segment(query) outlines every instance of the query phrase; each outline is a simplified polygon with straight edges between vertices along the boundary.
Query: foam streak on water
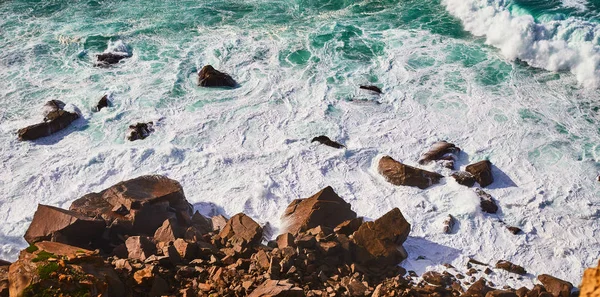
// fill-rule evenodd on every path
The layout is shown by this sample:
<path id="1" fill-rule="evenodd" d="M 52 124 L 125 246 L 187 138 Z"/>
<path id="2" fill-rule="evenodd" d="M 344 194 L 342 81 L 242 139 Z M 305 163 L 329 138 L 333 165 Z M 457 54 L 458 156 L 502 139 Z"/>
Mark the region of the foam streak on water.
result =
<path id="1" fill-rule="evenodd" d="M 75 4 L 59 1 L 4 1 L 0 6 L 0 90 L 0 222 L 0 258 L 14 259 L 26 243 L 21 239 L 39 202 L 65 208 L 82 195 L 143 174 L 163 174 L 182 182 L 187 199 L 205 215 L 220 213 L 230 216 L 243 211 L 260 222 L 279 227 L 279 217 L 291 200 L 310 196 L 329 184 L 362 216 L 373 219 L 398 206 L 414 228 L 406 245 L 409 255 L 403 267 L 421 273 L 447 262 L 462 268 L 470 255 L 482 261 L 510 260 L 527 268 L 532 274 L 549 273 L 578 284 L 584 267 L 596 264 L 599 254 L 600 185 L 594 180 L 600 170 L 599 91 L 578 86 L 578 75 L 555 73 L 508 62 L 502 54 L 465 32 L 460 23 L 438 1 L 243 1 L 82 1 Z M 427 190 L 393 186 L 376 173 L 377 162 L 384 154 L 416 167 L 419 156 L 437 140 L 449 140 L 464 149 L 458 166 L 488 158 L 493 162 L 496 181 L 487 191 L 498 201 L 501 211 L 497 217 L 482 213 L 472 191 L 449 179 Z M 62 133 L 34 142 L 18 142 L 15 133 L 18 128 L 41 121 L 41 108 L 48 99 L 58 99 L 78 107 L 84 117 Z M 241 86 L 232 90 L 198 88 L 196 72 L 206 63 L 231 74 Z M 122 42 L 133 56 L 110 68 L 94 67 L 94 56 Z M 124 137 L 130 123 L 154 121 L 156 132 L 143 141 L 127 142 Z M 323 134 L 348 146 L 341 151 L 309 142 L 311 138 Z M 442 222 L 450 213 L 460 221 L 455 235 L 442 234 Z M 109 94 L 114 106 L 95 113 L 91 111 L 103 94 Z M 379 97 L 357 87 L 362 84 L 374 84 L 382 87 L 384 94 Z M 522 228 L 527 234 L 518 236 L 510 234 L 499 221 Z M 509 278 L 500 273 L 491 276 L 493 281 Z M 513 285 L 532 284 L 528 278 Z M 449 171 L 427 167 L 447 175 Z"/>

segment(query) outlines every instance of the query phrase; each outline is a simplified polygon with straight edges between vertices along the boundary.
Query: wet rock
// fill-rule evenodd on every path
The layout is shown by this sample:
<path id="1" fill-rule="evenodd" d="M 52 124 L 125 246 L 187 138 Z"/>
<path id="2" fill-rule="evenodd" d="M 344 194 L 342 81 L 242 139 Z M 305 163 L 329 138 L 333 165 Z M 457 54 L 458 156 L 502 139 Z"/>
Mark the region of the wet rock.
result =
<path id="1" fill-rule="evenodd" d="M 40 241 L 54 241 L 86 248 L 89 248 L 91 242 L 100 237 L 105 227 L 105 221 L 87 217 L 77 212 L 65 210 L 56 207 L 39 204 L 30 225 L 24 237 L 29 244 Z"/>
<path id="2" fill-rule="evenodd" d="M 142 236 L 130 236 L 125 242 L 127 248 L 128 254 L 129 259 L 135 259 L 143 261 L 147 258 L 156 253 L 156 245 L 148 237 Z"/>
<path id="3" fill-rule="evenodd" d="M 597 267 L 589 268 L 585 270 L 580 287 L 580 292 L 579 296 L 584 297 L 595 297 L 600 296 L 600 261 Z"/>
<path id="4" fill-rule="evenodd" d="M 517 235 L 523 232 L 522 231 L 520 228 L 511 226 L 508 226 L 507 228 L 512 234 Z"/>
<path id="5" fill-rule="evenodd" d="M 467 172 L 463 171 L 459 171 L 454 173 L 450 176 L 452 177 L 460 184 L 468 187 L 472 187 L 475 183 L 475 179 L 473 175 Z"/>
<path id="6" fill-rule="evenodd" d="M 309 198 L 293 200 L 286 209 L 282 217 L 283 225 L 286 226 L 285 230 L 293 234 L 319 226 L 333 228 L 345 221 L 356 218 L 356 213 L 350 209 L 352 207 L 336 194 L 332 188 L 328 186 Z"/>
<path id="7" fill-rule="evenodd" d="M 496 268 L 505 270 L 509 272 L 521 275 L 525 275 L 527 273 L 525 269 L 522 267 L 518 265 L 516 265 L 508 261 L 502 260 L 501 260 L 496 263 Z"/>
<path id="8" fill-rule="evenodd" d="M 129 130 L 127 134 L 127 138 L 129 141 L 142 140 L 149 136 L 154 130 L 153 126 L 153 122 L 149 122 L 147 123 L 138 123 L 134 125 L 129 125 Z"/>
<path id="9" fill-rule="evenodd" d="M 132 56 L 125 53 L 120 53 L 106 52 L 108 53 L 103 53 L 96 55 L 97 61 L 96 65 L 99 66 L 106 66 L 119 63 L 119 62 L 124 59 L 129 58 Z"/>
<path id="10" fill-rule="evenodd" d="M 453 216 L 449 214 L 447 218 L 444 220 L 443 225 L 443 232 L 447 234 L 453 233 L 451 232 L 453 231 L 456 221 L 456 220 Z"/>
<path id="11" fill-rule="evenodd" d="M 321 135 L 322 136 L 314 137 L 311 141 L 311 142 L 315 142 L 315 141 L 328 146 L 339 149 L 341 148 L 345 148 L 345 146 L 337 142 L 333 141 L 329 138 L 327 136 Z"/>
<path id="12" fill-rule="evenodd" d="M 104 95 L 100 100 L 96 106 L 96 111 L 100 111 L 102 108 L 109 107 L 110 103 L 107 95 Z"/>
<path id="13" fill-rule="evenodd" d="M 302 289 L 294 286 L 289 280 L 267 280 L 262 284 L 255 289 L 248 297 L 304 297 L 305 295 Z"/>
<path id="14" fill-rule="evenodd" d="M 424 165 L 434 161 L 441 160 L 452 161 L 452 162 L 456 161 L 457 155 L 461 150 L 453 144 L 445 141 L 440 141 L 433 144 L 429 151 L 423 154 L 417 163 Z"/>
<path id="15" fill-rule="evenodd" d="M 543 284 L 547 292 L 551 293 L 554 297 L 570 297 L 573 286 L 571 283 L 557 278 L 546 274 L 538 275 L 538 280 Z"/>
<path id="16" fill-rule="evenodd" d="M 215 70 L 211 65 L 207 65 L 202 68 L 198 74 L 199 78 L 198 85 L 204 87 L 235 87 L 237 84 L 233 78 L 229 75 L 225 73 Z"/>
<path id="17" fill-rule="evenodd" d="M 487 297 L 518 297 L 516 293 L 511 291 L 499 290 L 494 290 L 489 292 L 484 296 Z"/>
<path id="18" fill-rule="evenodd" d="M 17 132 L 19 140 L 23 141 L 26 140 L 33 140 L 48 136 L 57 132 L 67 127 L 74 121 L 79 118 L 79 114 L 70 112 L 61 109 L 49 112 L 43 122 L 20 129 Z"/>
<path id="19" fill-rule="evenodd" d="M 406 251 L 403 249 L 402 245 L 408 236 L 411 226 L 405 219 L 398 208 L 395 208 L 373 222 L 364 222 L 354 234 L 352 240 L 357 246 L 354 256 L 357 262 L 369 265 L 396 265 L 407 257 Z"/>
<path id="20" fill-rule="evenodd" d="M 483 212 L 494 214 L 498 211 L 498 207 L 494 201 L 491 195 L 490 195 L 481 189 L 477 188 L 475 191 L 478 196 L 480 199 L 480 206 Z"/>
<path id="21" fill-rule="evenodd" d="M 51 113 L 59 111 L 64 109 L 65 105 L 65 103 L 59 100 L 49 100 L 44 104 L 43 109 L 44 120 L 46 121 L 47 118 Z"/>
<path id="22" fill-rule="evenodd" d="M 355 232 L 362 225 L 364 221 L 363 217 L 358 217 L 358 218 L 347 220 L 341 223 L 334 228 L 334 232 L 339 234 L 343 234 L 347 236 L 348 236 Z"/>
<path id="23" fill-rule="evenodd" d="M 380 174 L 384 176 L 389 183 L 400 186 L 412 186 L 424 189 L 434 184 L 436 185 L 443 176 L 437 173 L 431 172 L 414 167 L 403 164 L 395 160 L 388 156 L 383 156 L 379 162 L 378 170 Z"/>
<path id="24" fill-rule="evenodd" d="M 484 160 L 482 161 L 468 165 L 465 169 L 468 173 L 472 174 L 477 182 L 481 187 L 485 187 L 493 183 L 493 178 L 491 168 L 492 163 L 488 160 Z"/>
<path id="25" fill-rule="evenodd" d="M 378 87 L 373 85 L 360 85 L 360 89 L 369 90 L 375 92 L 379 94 L 382 94 L 382 90 Z"/>
<path id="26" fill-rule="evenodd" d="M 233 245 L 239 245 L 243 247 L 248 246 L 255 246 L 259 244 L 262 238 L 263 231 L 259 224 L 243 213 L 239 213 L 232 217 L 218 235 L 225 239 Z"/>

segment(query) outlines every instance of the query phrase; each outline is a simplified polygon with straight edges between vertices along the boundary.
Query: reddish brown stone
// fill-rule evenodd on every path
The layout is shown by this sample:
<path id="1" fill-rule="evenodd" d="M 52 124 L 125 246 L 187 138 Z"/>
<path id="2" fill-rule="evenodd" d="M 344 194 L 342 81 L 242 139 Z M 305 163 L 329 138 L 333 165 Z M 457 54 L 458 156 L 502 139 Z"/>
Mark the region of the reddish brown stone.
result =
<path id="1" fill-rule="evenodd" d="M 431 172 L 407 165 L 401 163 L 388 156 L 384 156 L 379 160 L 378 172 L 385 177 L 387 181 L 395 185 L 402 186 L 412 186 L 424 189 L 434 184 L 437 184 L 443 176 L 437 173 Z"/>
<path id="2" fill-rule="evenodd" d="M 493 183 L 493 178 L 491 169 L 492 163 L 488 160 L 484 160 L 467 166 L 465 169 L 468 173 L 472 174 L 475 179 L 481 187 L 485 187 Z"/>
<path id="3" fill-rule="evenodd" d="M 363 217 L 358 217 L 358 218 L 347 220 L 339 224 L 334 228 L 334 232 L 339 234 L 343 234 L 347 236 L 348 236 L 355 232 L 362 225 L 364 221 Z"/>
<path id="4" fill-rule="evenodd" d="M 502 260 L 501 260 L 496 263 L 496 268 L 502 269 L 515 274 L 524 275 L 528 272 L 522 267 L 518 265 L 516 265 L 508 261 Z"/>
<path id="5" fill-rule="evenodd" d="M 280 234 L 276 239 L 277 247 L 281 249 L 290 246 L 290 247 L 294 247 L 296 246 L 294 242 L 295 239 L 291 233 L 283 233 L 285 234 Z"/>
<path id="6" fill-rule="evenodd" d="M 146 260 L 150 256 L 156 253 L 156 247 L 154 243 L 148 238 L 143 236 L 132 236 L 127 239 L 125 243 L 128 251 L 128 257 L 131 259 L 136 259 L 142 261 Z"/>
<path id="7" fill-rule="evenodd" d="M 242 213 L 239 213 L 232 217 L 218 235 L 228 241 L 233 245 L 250 246 L 258 245 L 262 238 L 262 228 L 256 222 L 246 215 Z"/>
<path id="8" fill-rule="evenodd" d="M 569 297 L 571 294 L 571 290 L 573 289 L 573 285 L 571 283 L 557 278 L 546 274 L 538 275 L 538 280 L 543 284 L 547 292 L 551 293 L 554 297 Z"/>
<path id="9" fill-rule="evenodd" d="M 305 297 L 304 291 L 300 288 L 294 286 L 293 284 L 286 280 L 267 280 L 262 284 L 255 289 L 248 297 Z"/>

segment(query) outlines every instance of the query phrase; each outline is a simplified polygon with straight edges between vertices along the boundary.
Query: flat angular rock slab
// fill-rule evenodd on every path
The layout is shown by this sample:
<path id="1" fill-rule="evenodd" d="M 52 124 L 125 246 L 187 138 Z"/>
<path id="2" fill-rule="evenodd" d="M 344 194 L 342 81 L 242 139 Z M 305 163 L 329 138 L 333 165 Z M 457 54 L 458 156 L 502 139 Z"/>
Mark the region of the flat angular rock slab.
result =
<path id="1" fill-rule="evenodd" d="M 286 226 L 285 231 L 293 234 L 317 227 L 318 226 L 327 227 L 332 229 L 344 221 L 356 218 L 356 213 L 351 210 L 351 206 L 336 194 L 332 188 L 328 186 L 311 197 L 303 199 L 297 199 L 291 202 L 285 211 L 282 217 L 283 225 Z"/>
<path id="2" fill-rule="evenodd" d="M 31 244 L 40 241 L 49 240 L 80 246 L 87 246 L 89 242 L 100 237 L 103 231 L 106 226 L 104 221 L 88 217 L 80 213 L 40 204 L 34 215 L 33 219 L 24 237 L 27 242 Z"/>
<path id="3" fill-rule="evenodd" d="M 402 186 L 410 186 L 417 187 L 421 189 L 424 189 L 434 184 L 437 184 L 443 176 L 437 173 L 428 171 L 407 165 L 401 163 L 388 156 L 385 156 L 380 159 L 378 167 L 378 172 L 385 177 L 387 181 L 395 185 Z"/>
<path id="4" fill-rule="evenodd" d="M 48 136 L 57 132 L 67 127 L 74 121 L 79 118 L 79 114 L 70 112 L 63 110 L 56 110 L 48 113 L 44 122 L 29 126 L 18 130 L 17 132 L 19 140 L 33 140 Z"/>
<path id="5" fill-rule="evenodd" d="M 215 69 L 210 65 L 205 65 L 198 74 L 198 85 L 204 87 L 235 87 L 237 84 L 233 78 L 229 74 L 219 71 Z"/>
<path id="6" fill-rule="evenodd" d="M 398 208 L 395 208 L 373 222 L 366 222 L 362 224 L 358 230 L 354 233 L 352 241 L 357 245 L 355 256 L 355 260 L 361 263 L 369 265 L 396 265 L 406 258 L 406 253 L 401 246 L 408 236 L 411 226 L 406 220 Z"/>
<path id="7" fill-rule="evenodd" d="M 472 174 L 477 182 L 481 187 L 485 187 L 491 184 L 494 180 L 492 174 L 491 168 L 492 164 L 489 160 L 485 160 L 469 165 L 465 169 L 468 173 Z"/>
<path id="8" fill-rule="evenodd" d="M 220 237 L 229 241 L 232 245 L 253 246 L 258 245 L 262 239 L 263 231 L 259 224 L 243 213 L 240 213 L 233 216 L 224 227 L 219 234 Z"/>
<path id="9" fill-rule="evenodd" d="M 248 297 L 301 297 L 306 296 L 301 288 L 296 287 L 287 280 L 267 280 L 253 291 Z"/>

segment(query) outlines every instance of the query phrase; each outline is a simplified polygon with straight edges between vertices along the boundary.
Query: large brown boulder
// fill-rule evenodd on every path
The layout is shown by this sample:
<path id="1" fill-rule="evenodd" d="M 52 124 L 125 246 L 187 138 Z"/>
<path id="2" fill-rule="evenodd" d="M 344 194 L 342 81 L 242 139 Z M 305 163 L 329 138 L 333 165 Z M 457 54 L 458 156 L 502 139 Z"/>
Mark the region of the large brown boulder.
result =
<path id="1" fill-rule="evenodd" d="M 225 239 L 233 245 L 250 246 L 259 245 L 263 234 L 263 230 L 258 223 L 243 213 L 238 213 L 228 220 L 226 224 L 219 234 L 220 237 Z"/>
<path id="2" fill-rule="evenodd" d="M 285 211 L 282 217 L 283 225 L 286 226 L 285 231 L 294 234 L 314 228 L 318 226 L 327 227 L 332 229 L 344 221 L 356 218 L 356 213 L 351 210 L 351 206 L 336 194 L 332 188 L 329 186 L 310 197 L 303 199 L 297 199 L 291 202 Z"/>
<path id="3" fill-rule="evenodd" d="M 470 173 L 481 187 L 485 187 L 494 182 L 491 169 L 491 162 L 488 160 L 484 160 L 479 162 L 469 165 L 465 168 L 466 172 Z"/>
<path id="4" fill-rule="evenodd" d="M 88 250 L 55 242 L 38 242 L 21 252 L 17 261 L 9 267 L 9 286 L 10 296 L 21 296 L 25 297 L 42 296 L 82 296 L 86 295 L 93 296 L 125 296 L 125 288 L 112 267 L 104 262 L 104 260 L 93 252 Z"/>
<path id="5" fill-rule="evenodd" d="M 579 296 L 584 297 L 596 297 L 600 296 L 600 260 L 597 267 L 585 269 L 584 273 L 580 287 L 580 292 Z"/>
<path id="6" fill-rule="evenodd" d="M 538 280 L 542 283 L 547 291 L 556 297 L 569 297 L 571 294 L 571 290 L 573 289 L 573 285 L 571 283 L 557 278 L 546 274 L 538 275 Z"/>
<path id="7" fill-rule="evenodd" d="M 407 165 L 401 163 L 388 156 L 385 156 L 380 159 L 378 169 L 379 173 L 385 177 L 387 181 L 395 185 L 402 186 L 412 186 L 424 189 L 434 184 L 437 184 L 443 176 L 435 172 L 431 172 Z"/>
<path id="8" fill-rule="evenodd" d="M 180 223 L 191 219 L 193 209 L 186 199 L 181 185 L 176 181 L 163 176 L 153 175 L 148 175 L 121 182 L 99 193 L 88 194 L 73 202 L 69 209 L 93 217 L 100 217 L 106 220 L 110 226 L 118 224 L 126 234 L 135 235 L 145 235 L 152 236 L 161 225 L 169 218 L 177 218 Z"/>
<path id="9" fill-rule="evenodd" d="M 369 265 L 396 265 L 407 257 L 406 251 L 401 246 L 408 236 L 411 226 L 406 220 L 398 208 L 395 208 L 373 222 L 364 222 L 354 234 L 352 240 L 357 246 L 354 257 L 357 262 Z"/>
<path id="10" fill-rule="evenodd" d="M 305 297 L 304 291 L 300 288 L 294 286 L 293 284 L 286 280 L 267 280 L 253 291 L 248 297 Z"/>
<path id="11" fill-rule="evenodd" d="M 97 240 L 102 234 L 105 228 L 105 222 L 102 220 L 90 218 L 80 213 L 66 210 L 51 206 L 39 204 L 32 221 L 24 237 L 29 244 L 40 241 L 54 241 L 84 247 L 89 247 L 91 241 Z"/>
<path id="12" fill-rule="evenodd" d="M 45 121 L 40 123 L 29 126 L 18 130 L 17 132 L 19 140 L 33 140 L 44 137 L 48 136 L 65 128 L 71 124 L 74 121 L 79 118 L 79 114 L 70 112 L 63 110 L 55 110 L 47 114 Z"/>
<path id="13" fill-rule="evenodd" d="M 204 87 L 235 87 L 237 84 L 231 76 L 225 73 L 215 70 L 211 65 L 207 65 L 202 68 L 198 74 L 199 78 L 198 81 L 198 85 Z"/>

